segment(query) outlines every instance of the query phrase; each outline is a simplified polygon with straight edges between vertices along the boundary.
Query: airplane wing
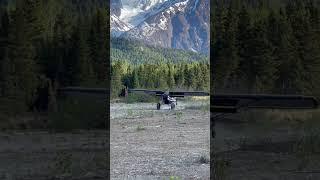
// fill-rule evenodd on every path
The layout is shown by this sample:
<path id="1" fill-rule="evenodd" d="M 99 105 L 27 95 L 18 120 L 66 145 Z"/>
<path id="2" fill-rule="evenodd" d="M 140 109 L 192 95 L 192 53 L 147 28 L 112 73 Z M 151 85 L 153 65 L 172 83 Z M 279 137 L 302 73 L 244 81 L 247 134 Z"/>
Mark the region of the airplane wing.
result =
<path id="1" fill-rule="evenodd" d="M 246 108 L 253 109 L 251 108 L 270 109 L 314 109 L 318 108 L 319 104 L 316 98 L 311 96 L 293 95 L 267 95 L 259 94 L 261 95 L 232 94 L 216 94 L 211 96 L 211 112 L 234 113 L 241 109 Z M 66 95 L 93 95 L 99 97 L 105 98 L 109 91 L 107 88 L 94 88 L 72 87 L 67 87 L 58 89 L 58 93 Z M 206 92 L 198 91 L 173 91 L 169 92 L 169 96 L 174 97 L 197 96 L 209 96 L 210 94 Z M 128 92 L 141 92 L 153 95 L 160 96 L 165 92 L 163 91 L 156 90 L 136 89 L 128 89 Z"/>
<path id="2" fill-rule="evenodd" d="M 212 101 L 211 108 L 212 112 L 219 112 L 234 113 L 238 111 L 239 109 L 243 108 L 254 109 L 252 108 L 269 109 L 314 109 L 318 107 L 318 102 L 315 98 L 311 96 L 291 95 L 240 95 L 230 94 L 218 95 L 212 95 Z"/>
<path id="3" fill-rule="evenodd" d="M 172 91 L 174 92 L 169 92 L 169 96 L 172 97 L 178 97 L 193 96 L 210 96 L 210 94 L 206 92 L 200 91 Z"/>
<path id="4" fill-rule="evenodd" d="M 170 97 L 177 97 L 194 96 L 209 96 L 210 94 L 206 92 L 198 91 L 170 91 L 169 94 Z M 152 95 L 160 96 L 165 93 L 164 91 L 156 90 L 137 89 L 129 89 L 128 91 L 129 93 L 140 92 L 146 93 Z"/>
<path id="5" fill-rule="evenodd" d="M 105 95 L 109 93 L 109 90 L 105 88 L 94 88 L 74 87 L 64 87 L 64 88 L 57 89 L 59 93 L 68 94 L 88 94 Z M 174 97 L 194 96 L 209 96 L 209 93 L 198 91 L 189 92 L 187 91 L 171 91 L 173 92 L 169 92 L 169 96 Z M 137 89 L 128 89 L 128 93 L 144 93 L 152 95 L 160 96 L 165 93 L 165 91 L 157 90 Z"/>
<path id="6" fill-rule="evenodd" d="M 128 92 L 131 93 L 144 93 L 152 95 L 160 96 L 165 93 L 164 91 L 154 90 L 139 89 L 128 89 Z"/>

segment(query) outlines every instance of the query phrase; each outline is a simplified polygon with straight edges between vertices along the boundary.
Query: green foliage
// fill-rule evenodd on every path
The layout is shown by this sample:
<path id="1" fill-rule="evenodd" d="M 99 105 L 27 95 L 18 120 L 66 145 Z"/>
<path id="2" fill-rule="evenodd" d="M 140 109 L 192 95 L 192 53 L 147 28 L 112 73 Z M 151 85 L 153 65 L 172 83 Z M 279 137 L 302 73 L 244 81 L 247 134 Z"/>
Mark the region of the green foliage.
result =
<path id="1" fill-rule="evenodd" d="M 144 101 L 144 103 L 157 102 L 158 98 L 154 96 L 143 93 L 136 93 L 132 94 L 128 94 L 128 97 L 126 99 L 126 103 L 135 103 L 139 102 L 143 103 Z"/>
<path id="2" fill-rule="evenodd" d="M 141 131 L 145 130 L 145 127 L 141 125 L 138 125 L 136 129 L 136 131 Z"/>
<path id="3" fill-rule="evenodd" d="M 184 89 L 207 90 L 209 89 L 209 59 L 206 55 L 182 50 L 160 48 L 149 46 L 139 42 L 118 38 L 111 38 L 111 54 L 112 68 L 111 66 L 112 76 L 111 81 L 113 98 L 117 97 L 125 86 L 131 88 L 163 89 Z"/>
<path id="4" fill-rule="evenodd" d="M 304 1 L 300 0 L 286 1 L 274 1 L 260 0 L 258 1 L 247 1 L 240 3 L 240 1 L 216 1 L 211 4 L 214 12 L 211 24 L 213 30 L 211 38 L 213 50 L 214 85 L 216 91 L 223 91 L 243 93 L 275 93 L 294 94 L 298 93 L 319 95 L 320 83 L 319 84 L 320 68 L 320 43 L 319 39 L 320 23 L 319 4 L 312 0 Z"/>
<path id="5" fill-rule="evenodd" d="M 37 1 L 30 2 L 28 1 L 17 1 L 16 10 L 12 12 L 11 16 L 11 20 L 8 25 L 8 34 L 3 36 L 7 36 L 7 43 L 5 46 L 3 43 L 3 48 L 4 52 L 2 58 L 2 72 L 1 76 L 3 80 L 2 89 L 3 95 L 7 97 L 12 96 L 16 97 L 21 100 L 28 108 L 33 102 L 35 97 L 36 89 L 39 84 L 38 77 L 38 71 L 36 63 L 36 54 L 35 47 L 33 43 L 37 36 L 32 33 L 39 30 L 34 27 L 39 24 L 37 21 L 38 17 L 34 14 L 29 13 L 37 10 L 36 5 Z"/>
<path id="6" fill-rule="evenodd" d="M 121 62 L 117 62 L 112 66 L 111 73 L 111 97 L 118 97 L 121 92 L 121 91 L 124 87 L 124 85 L 122 83 L 122 79 L 124 72 L 124 68 Z"/>
<path id="7" fill-rule="evenodd" d="M 177 176 L 170 176 L 169 180 L 180 180 L 181 178 Z"/>
<path id="8" fill-rule="evenodd" d="M 180 119 L 181 121 L 181 119 L 183 115 L 184 114 L 180 111 L 179 111 L 175 113 L 179 121 Z"/>
<path id="9" fill-rule="evenodd" d="M 68 106 L 74 105 L 74 102 L 63 102 L 58 105 L 61 114 L 55 113 L 56 104 L 52 102 L 56 93 L 57 88 L 65 86 L 73 86 L 106 87 L 108 78 L 109 70 L 107 66 L 108 48 L 107 33 L 108 29 L 107 22 L 108 16 L 107 9 L 107 2 L 100 0 L 87 1 L 79 0 L 73 1 L 51 0 L 14 0 L 0 3 L 0 92 L 1 104 L 0 113 L 7 117 L 23 115 L 27 112 L 40 111 L 51 111 L 51 117 L 55 116 L 70 120 L 69 127 L 79 122 L 71 122 L 73 118 L 77 118 L 76 114 L 77 108 L 82 109 L 86 108 L 80 106 L 73 110 Z M 53 122 L 58 126 L 64 126 L 62 120 Z M 92 116 L 96 115 L 94 111 L 89 106 L 88 110 L 93 112 Z M 88 127 L 80 124 L 74 127 Z M 66 112 L 61 111 L 65 107 Z M 51 84 L 49 89 L 47 84 Z M 91 118 L 87 117 L 89 122 Z M 45 106 L 49 108 L 41 108 Z"/>
<path id="10" fill-rule="evenodd" d="M 133 65 L 128 63 L 124 61 L 117 61 L 112 63 L 111 72 L 112 70 L 111 85 L 111 92 L 113 98 L 117 97 L 121 92 L 124 87 L 134 88 L 157 89 L 163 90 L 168 89 L 173 90 L 177 89 L 194 90 L 203 90 L 208 91 L 210 86 L 209 83 L 209 75 L 210 67 L 208 62 L 195 62 L 189 63 L 185 62 L 177 63 L 167 63 L 145 64 Z"/>
<path id="11" fill-rule="evenodd" d="M 120 38 L 111 38 L 111 50 L 110 48 L 111 56 L 111 62 L 121 61 L 125 61 L 129 63 L 135 65 L 142 64 L 171 63 L 189 62 L 201 61 L 208 62 L 209 58 L 205 55 L 189 51 L 175 49 L 171 49 L 155 47 L 146 45 L 140 42 L 137 42 L 132 40 L 128 40 Z"/>

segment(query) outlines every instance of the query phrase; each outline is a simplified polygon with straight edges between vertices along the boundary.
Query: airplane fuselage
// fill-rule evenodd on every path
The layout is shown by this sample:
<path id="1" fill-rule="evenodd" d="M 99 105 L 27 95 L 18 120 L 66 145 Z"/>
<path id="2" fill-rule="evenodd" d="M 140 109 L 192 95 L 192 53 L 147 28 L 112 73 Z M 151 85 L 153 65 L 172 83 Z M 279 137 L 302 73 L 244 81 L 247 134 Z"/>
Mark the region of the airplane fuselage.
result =
<path id="1" fill-rule="evenodd" d="M 166 104 L 166 105 L 170 105 L 171 109 L 174 109 L 177 104 L 177 99 L 173 97 L 170 97 L 170 96 L 166 94 L 162 94 L 161 97 L 161 98 L 158 104 L 157 105 L 157 109 L 159 110 L 161 106 L 161 105 Z"/>

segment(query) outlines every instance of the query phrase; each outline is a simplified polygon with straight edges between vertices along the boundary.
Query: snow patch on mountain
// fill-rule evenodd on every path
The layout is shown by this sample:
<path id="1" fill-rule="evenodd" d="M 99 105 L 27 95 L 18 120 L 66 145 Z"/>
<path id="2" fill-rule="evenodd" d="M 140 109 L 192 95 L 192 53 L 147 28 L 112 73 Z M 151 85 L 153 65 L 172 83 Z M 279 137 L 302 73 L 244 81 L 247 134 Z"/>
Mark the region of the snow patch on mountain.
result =
<path id="1" fill-rule="evenodd" d="M 156 5 L 160 4 L 167 1 L 171 1 L 169 0 L 122 0 L 122 4 L 128 7 L 130 7 L 134 9 L 137 8 L 143 10 L 143 11 L 148 10 L 155 6 Z"/>
<path id="2" fill-rule="evenodd" d="M 209 0 L 111 0 L 117 2 L 118 5 L 111 17 L 111 30 L 112 36 L 120 37 L 142 41 L 153 45 L 171 48 L 176 48 L 190 50 L 190 51 L 207 52 L 207 46 L 209 43 L 209 23 L 208 16 L 210 16 L 209 4 Z"/>
<path id="3" fill-rule="evenodd" d="M 111 15 L 110 18 L 112 26 L 111 27 L 111 32 L 112 36 L 118 37 L 125 32 L 126 32 L 133 28 L 133 26 L 122 21 L 115 15 Z"/>
<path id="4" fill-rule="evenodd" d="M 193 11 L 196 9 L 199 2 L 199 0 L 195 0 L 195 3 L 192 10 Z"/>
<path id="5" fill-rule="evenodd" d="M 143 22 L 144 18 L 141 18 L 139 15 L 144 12 L 144 11 L 139 8 L 133 8 L 129 6 L 126 5 L 125 4 L 121 10 L 121 14 L 119 18 L 123 21 L 134 26 L 135 26 L 140 23 Z"/>
<path id="6" fill-rule="evenodd" d="M 139 33 L 145 36 L 145 35 L 149 36 L 154 35 L 152 34 L 158 31 L 156 30 L 167 30 L 171 16 L 179 12 L 184 12 L 185 9 L 189 0 L 185 0 L 181 2 L 181 0 L 179 1 L 175 1 L 164 5 L 149 13 L 146 13 L 145 17 L 149 17 L 145 19 L 144 19 L 143 23 L 138 25 L 133 30 L 132 28 L 133 33 L 128 32 L 130 34 L 138 37 L 139 38 L 142 36 L 136 31 L 143 30 Z M 143 31 L 147 31 L 148 32 L 143 32 Z"/>

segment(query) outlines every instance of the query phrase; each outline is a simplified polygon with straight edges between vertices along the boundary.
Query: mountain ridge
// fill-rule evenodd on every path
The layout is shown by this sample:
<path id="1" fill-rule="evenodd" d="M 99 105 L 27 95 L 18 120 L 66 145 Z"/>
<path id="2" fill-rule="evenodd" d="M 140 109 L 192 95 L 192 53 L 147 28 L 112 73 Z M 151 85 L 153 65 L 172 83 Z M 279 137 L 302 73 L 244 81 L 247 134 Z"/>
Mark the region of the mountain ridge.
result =
<path id="1" fill-rule="evenodd" d="M 198 62 L 208 62 L 209 64 L 209 59 L 207 55 L 190 51 L 187 51 L 179 49 L 171 49 L 159 47 L 151 46 L 153 45 L 148 45 L 140 41 L 134 41 L 122 38 L 111 38 L 111 43 L 110 56 L 112 62 L 121 61 L 125 61 L 131 64 L 146 64 L 150 63 L 152 64 L 164 62 L 167 63 Z"/>
<path id="2" fill-rule="evenodd" d="M 187 50 L 207 54 L 209 53 L 210 27 L 210 23 L 209 16 L 210 18 L 209 0 L 144 0 L 136 1 L 136 4 L 130 12 L 125 9 L 126 2 L 119 0 L 112 0 L 111 15 L 111 33 L 113 37 L 119 37 L 134 40 L 138 40 L 148 44 L 166 48 L 173 48 Z M 149 1 L 150 6 L 143 6 L 138 3 L 148 3 Z"/>

